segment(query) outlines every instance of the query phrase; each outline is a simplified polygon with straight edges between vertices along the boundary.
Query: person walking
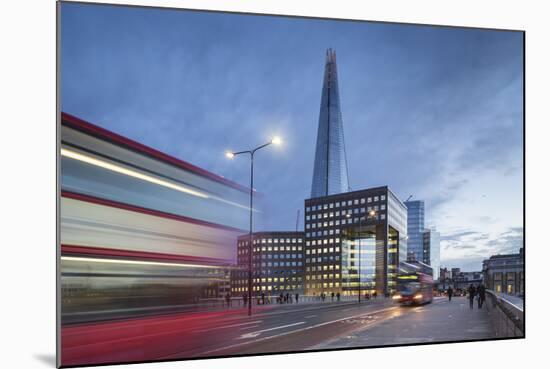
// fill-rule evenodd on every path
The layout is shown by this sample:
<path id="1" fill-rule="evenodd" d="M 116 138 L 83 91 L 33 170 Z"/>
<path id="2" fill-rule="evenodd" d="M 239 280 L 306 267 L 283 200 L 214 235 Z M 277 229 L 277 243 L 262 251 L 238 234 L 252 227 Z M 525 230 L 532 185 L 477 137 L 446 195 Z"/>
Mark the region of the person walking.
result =
<path id="1" fill-rule="evenodd" d="M 331 302 L 335 301 L 334 300 L 335 294 L 334 292 L 331 292 Z"/>
<path id="2" fill-rule="evenodd" d="M 476 295 L 476 288 L 472 285 L 474 284 L 470 284 L 469 288 L 468 289 L 469 297 L 470 309 L 473 309 L 473 305 L 474 299 Z"/>
<path id="3" fill-rule="evenodd" d="M 449 302 L 451 302 L 452 296 L 453 294 L 453 290 L 451 286 L 449 286 L 447 290 L 448 298 Z"/>
<path id="4" fill-rule="evenodd" d="M 299 295 L 297 292 L 295 295 L 295 300 L 297 304 L 299 301 Z"/>
<path id="5" fill-rule="evenodd" d="M 265 294 L 263 291 L 261 294 L 261 301 L 262 305 L 265 305 Z"/>
<path id="6" fill-rule="evenodd" d="M 227 307 L 230 307 L 230 297 L 229 293 L 226 293 L 225 298 L 227 305 Z"/>
<path id="7" fill-rule="evenodd" d="M 242 297 L 243 299 L 243 307 L 247 307 L 248 296 L 245 292 Z"/>
<path id="8" fill-rule="evenodd" d="M 485 299 L 485 288 L 483 284 L 480 284 L 478 287 L 477 291 L 478 297 L 478 309 L 481 309 Z"/>
<path id="9" fill-rule="evenodd" d="M 337 302 L 341 301 L 340 300 L 340 292 L 337 292 L 336 296 L 337 298 Z"/>

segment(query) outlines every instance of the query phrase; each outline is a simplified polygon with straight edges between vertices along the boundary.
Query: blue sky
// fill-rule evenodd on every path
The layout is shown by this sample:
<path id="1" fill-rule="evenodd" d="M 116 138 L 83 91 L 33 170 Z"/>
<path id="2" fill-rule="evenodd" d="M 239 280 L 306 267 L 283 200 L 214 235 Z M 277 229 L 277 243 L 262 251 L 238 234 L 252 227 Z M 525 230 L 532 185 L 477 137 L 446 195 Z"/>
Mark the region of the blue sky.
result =
<path id="1" fill-rule="evenodd" d="M 274 133 L 284 137 L 285 144 L 280 149 L 270 148 L 258 153 L 255 187 L 265 195 L 266 215 L 258 226 L 264 229 L 294 230 L 296 213 L 310 192 L 325 52 L 330 46 L 336 50 L 350 183 L 353 190 L 387 184 L 404 201 L 410 194 L 426 201 L 426 224 L 440 230 L 442 265 L 479 270 L 483 259 L 495 253 L 517 252 L 523 240 L 523 34 L 516 32 L 290 18 L 74 4 L 63 3 L 61 19 L 61 109 L 240 183 L 248 184 L 249 168 L 244 158 L 227 162 L 223 154 L 226 149 L 242 150 L 267 141 Z"/>

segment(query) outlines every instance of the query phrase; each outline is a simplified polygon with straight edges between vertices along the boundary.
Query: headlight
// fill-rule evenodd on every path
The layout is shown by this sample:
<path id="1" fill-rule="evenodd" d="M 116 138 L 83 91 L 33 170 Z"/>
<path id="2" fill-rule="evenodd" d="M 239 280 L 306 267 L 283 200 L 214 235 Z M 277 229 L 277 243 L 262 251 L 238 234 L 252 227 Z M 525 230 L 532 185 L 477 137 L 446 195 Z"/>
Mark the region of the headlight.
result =
<path id="1" fill-rule="evenodd" d="M 414 299 L 422 299 L 423 295 L 422 297 L 422 294 L 416 294 L 414 297 Z"/>
<path id="2" fill-rule="evenodd" d="M 394 295 L 393 294 L 392 299 L 396 300 L 401 298 L 401 296 L 399 295 Z"/>

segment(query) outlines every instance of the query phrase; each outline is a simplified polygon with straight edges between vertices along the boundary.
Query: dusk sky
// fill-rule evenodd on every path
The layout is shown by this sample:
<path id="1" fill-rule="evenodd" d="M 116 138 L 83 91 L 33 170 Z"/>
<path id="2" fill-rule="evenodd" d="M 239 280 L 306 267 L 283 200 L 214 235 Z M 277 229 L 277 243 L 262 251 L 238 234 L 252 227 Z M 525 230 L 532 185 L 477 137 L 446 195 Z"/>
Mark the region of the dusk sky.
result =
<path id="1" fill-rule="evenodd" d="M 517 32 L 261 16 L 62 3 L 61 20 L 61 104 L 62 110 L 245 185 L 249 183 L 249 162 L 243 157 L 228 161 L 223 154 L 227 150 L 245 150 L 268 141 L 276 133 L 285 140 L 281 148 L 270 147 L 257 154 L 255 186 L 265 197 L 265 217 L 258 226 L 264 230 L 295 230 L 296 213 L 310 193 L 326 48 L 336 49 L 350 185 L 355 190 L 387 184 L 403 201 L 409 196 L 426 201 L 426 225 L 441 231 L 441 265 L 481 271 L 481 261 L 496 253 L 518 252 L 523 240 L 523 33 Z"/>

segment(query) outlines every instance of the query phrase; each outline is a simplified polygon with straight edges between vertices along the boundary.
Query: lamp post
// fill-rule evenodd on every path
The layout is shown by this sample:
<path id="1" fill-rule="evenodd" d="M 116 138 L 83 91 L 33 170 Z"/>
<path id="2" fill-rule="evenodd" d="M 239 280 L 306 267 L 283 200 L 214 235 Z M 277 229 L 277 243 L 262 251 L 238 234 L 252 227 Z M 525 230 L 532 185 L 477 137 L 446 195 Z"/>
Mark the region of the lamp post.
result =
<path id="1" fill-rule="evenodd" d="M 248 272 L 248 315 L 250 316 L 252 312 L 252 264 L 253 242 L 253 190 L 254 168 L 254 154 L 259 150 L 272 144 L 276 145 L 280 145 L 282 142 L 279 137 L 274 137 L 272 140 L 251 150 L 248 150 L 236 152 L 229 151 L 225 154 L 228 159 L 233 159 L 235 156 L 243 154 L 250 154 L 250 194 L 249 229 L 249 239 Z"/>

